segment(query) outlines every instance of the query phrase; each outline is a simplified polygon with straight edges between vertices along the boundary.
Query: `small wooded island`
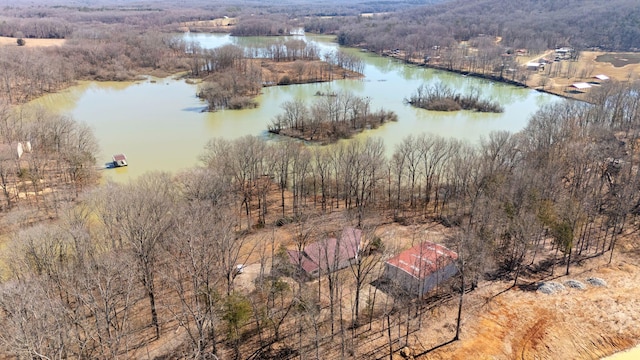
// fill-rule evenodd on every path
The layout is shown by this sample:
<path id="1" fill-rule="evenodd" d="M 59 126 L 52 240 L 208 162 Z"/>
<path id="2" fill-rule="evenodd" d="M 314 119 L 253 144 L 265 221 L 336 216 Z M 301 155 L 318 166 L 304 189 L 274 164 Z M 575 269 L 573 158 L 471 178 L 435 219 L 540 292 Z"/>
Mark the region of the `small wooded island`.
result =
<path id="1" fill-rule="evenodd" d="M 441 84 L 436 84 L 431 86 L 421 85 L 411 97 L 405 101 L 413 106 L 428 110 L 439 111 L 448 111 L 471 110 L 482 112 L 502 113 L 504 110 L 500 104 L 488 100 L 484 100 L 480 98 L 478 90 L 473 90 L 467 94 L 462 94 L 457 92 L 445 85 Z"/>
<path id="2" fill-rule="evenodd" d="M 237 46 L 229 45 L 206 51 L 204 62 L 193 69 L 203 69 L 204 74 L 192 74 L 204 78 L 197 95 L 207 101 L 209 111 L 242 109 L 258 107 L 253 97 L 258 95 L 263 87 L 269 86 L 299 84 L 330 81 L 349 78 L 354 79 L 361 78 L 364 64 L 359 57 L 340 51 L 329 52 L 321 55 L 317 47 L 302 40 L 289 40 L 270 45 L 263 53 L 250 56 Z M 328 143 L 347 138 L 366 129 L 375 128 L 389 121 L 397 121 L 397 114 L 385 110 L 371 111 L 369 99 L 358 97 L 349 93 L 317 93 L 319 99 L 308 107 L 302 100 L 287 101 L 283 106 L 284 113 L 277 116 L 267 130 L 272 133 L 313 142 Z"/>
<path id="3" fill-rule="evenodd" d="M 359 97 L 347 92 L 325 94 L 317 92 L 318 99 L 308 106 L 300 99 L 285 102 L 282 106 L 284 112 L 276 116 L 267 130 L 272 133 L 313 142 L 325 144 L 334 142 L 340 139 L 348 138 L 366 129 L 376 128 L 389 121 L 397 121 L 397 116 L 394 112 L 382 110 L 371 112 L 369 99 L 365 97 Z"/>

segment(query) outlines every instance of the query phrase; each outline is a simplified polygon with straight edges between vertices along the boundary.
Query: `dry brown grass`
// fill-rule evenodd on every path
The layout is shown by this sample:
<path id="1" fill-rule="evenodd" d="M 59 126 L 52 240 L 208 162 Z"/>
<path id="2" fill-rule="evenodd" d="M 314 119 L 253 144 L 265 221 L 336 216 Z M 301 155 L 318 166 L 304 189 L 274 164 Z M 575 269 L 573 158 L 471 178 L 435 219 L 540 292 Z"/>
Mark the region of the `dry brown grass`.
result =
<path id="1" fill-rule="evenodd" d="M 636 264 L 634 252 L 615 253 L 613 264 L 607 265 L 608 255 L 587 261 L 582 265 L 573 265 L 570 276 L 561 276 L 553 280 L 559 282 L 574 279 L 584 282 L 587 277 L 600 277 L 608 283 L 608 287 L 595 287 L 588 285 L 586 290 L 570 289 L 551 295 L 515 288 L 509 290 L 495 297 L 490 296 L 508 288 L 509 283 L 495 282 L 481 283 L 480 288 L 467 298 L 467 313 L 463 322 L 463 330 L 460 341 L 429 354 L 428 359 L 517 359 L 550 358 L 593 359 L 603 357 L 637 344 L 637 340 L 640 336 L 640 329 L 637 325 L 640 320 L 640 269 Z"/>
<path id="2" fill-rule="evenodd" d="M 196 21 L 187 22 L 181 23 L 179 29 L 182 31 L 211 32 L 227 32 L 231 30 L 238 22 L 237 18 L 224 17 L 210 20 Z"/>
<path id="3" fill-rule="evenodd" d="M 263 59 L 253 60 L 259 62 L 262 69 L 262 78 L 268 83 L 274 85 L 282 83 L 285 77 L 289 79 L 288 83 L 294 84 L 298 83 L 323 82 L 341 79 L 358 79 L 364 77 L 362 74 L 334 66 L 329 66 L 326 62 L 319 60 L 274 61 Z"/>
<path id="4" fill-rule="evenodd" d="M 67 41 L 64 39 L 35 39 L 25 38 L 25 47 L 42 47 L 57 46 L 61 46 Z M 0 37 L 0 46 L 17 46 L 17 38 L 9 37 Z"/>

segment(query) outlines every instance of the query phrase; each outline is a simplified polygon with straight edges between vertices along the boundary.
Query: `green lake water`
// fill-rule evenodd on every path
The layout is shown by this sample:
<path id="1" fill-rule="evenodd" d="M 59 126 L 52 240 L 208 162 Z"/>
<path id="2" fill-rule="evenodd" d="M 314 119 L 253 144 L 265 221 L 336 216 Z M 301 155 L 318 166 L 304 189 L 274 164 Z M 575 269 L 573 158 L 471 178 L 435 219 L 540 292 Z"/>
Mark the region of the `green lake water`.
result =
<path id="1" fill-rule="evenodd" d="M 259 108 L 236 111 L 203 112 L 207 105 L 196 97 L 197 86 L 170 77 L 133 82 L 86 82 L 59 93 L 46 96 L 33 102 L 68 115 L 91 126 L 100 144 L 97 166 L 108 162 L 113 154 L 124 153 L 128 156 L 129 167 L 104 170 L 105 178 L 117 181 L 127 181 L 146 172 L 157 170 L 174 172 L 197 165 L 205 143 L 213 137 L 236 138 L 249 134 L 268 138 L 272 137 L 265 130 L 275 115 L 280 113 L 283 102 L 297 98 L 314 101 L 316 91 L 351 91 L 359 96 L 371 98 L 371 110 L 383 108 L 397 113 L 400 120 L 361 134 L 356 137 L 376 136 L 383 138 L 388 152 L 392 152 L 395 145 L 408 135 L 429 132 L 445 136 L 475 141 L 495 130 L 517 131 L 523 128 L 532 114 L 543 105 L 560 100 L 556 97 L 527 89 L 470 77 L 404 64 L 393 59 L 379 56 L 353 49 L 346 49 L 365 61 L 364 78 L 357 80 L 340 80 L 329 83 L 296 85 L 264 88 L 258 99 Z M 461 92 L 479 88 L 482 97 L 499 102 L 506 109 L 503 113 L 493 114 L 464 111 L 456 112 L 436 112 L 413 108 L 404 102 L 422 83 L 432 84 L 440 81 Z M 217 34 L 184 34 L 184 38 L 210 48 L 230 43 L 245 47 L 260 47 L 278 38 L 238 38 Z M 323 52 L 338 49 L 331 37 L 306 35 L 304 39 L 315 43 Z"/>

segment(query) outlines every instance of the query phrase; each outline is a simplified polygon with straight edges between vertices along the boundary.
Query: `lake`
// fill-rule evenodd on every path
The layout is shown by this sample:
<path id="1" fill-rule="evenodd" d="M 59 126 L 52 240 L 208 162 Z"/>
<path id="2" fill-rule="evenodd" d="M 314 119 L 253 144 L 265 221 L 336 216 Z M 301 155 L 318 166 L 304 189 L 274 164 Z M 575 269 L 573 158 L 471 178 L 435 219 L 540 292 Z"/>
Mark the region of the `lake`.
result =
<path id="1" fill-rule="evenodd" d="M 215 136 L 231 139 L 249 135 L 271 138 L 266 129 L 272 119 L 282 111 L 280 106 L 286 101 L 299 98 L 312 102 L 316 92 L 350 91 L 359 96 L 370 98 L 372 111 L 382 108 L 396 112 L 400 121 L 361 134 L 356 137 L 377 136 L 383 138 L 388 152 L 392 152 L 395 145 L 408 135 L 425 132 L 474 141 L 496 130 L 518 131 L 525 126 L 530 116 L 543 105 L 560 100 L 556 97 L 532 90 L 470 77 L 404 64 L 396 60 L 353 49 L 344 49 L 363 58 L 365 78 L 358 80 L 339 80 L 335 82 L 273 87 L 264 88 L 257 100 L 259 106 L 255 109 L 203 112 L 207 105 L 196 97 L 197 86 L 172 78 L 149 78 L 143 81 L 129 82 L 85 82 L 59 93 L 45 96 L 30 104 L 38 104 L 70 116 L 91 126 L 100 144 L 98 159 L 99 166 L 110 160 L 113 154 L 126 153 L 129 167 L 103 170 L 104 177 L 117 181 L 127 181 L 149 171 L 157 170 L 175 172 L 198 164 L 198 157 L 207 141 Z M 404 102 L 422 83 L 431 84 L 441 82 L 460 92 L 479 89 L 482 97 L 499 102 L 506 110 L 499 114 L 468 112 L 435 112 L 411 107 Z M 260 47 L 279 38 L 238 38 L 220 34 L 183 34 L 186 41 L 195 41 L 207 49 L 230 43 L 246 47 Z M 302 35 L 296 37 L 314 43 L 324 52 L 339 49 L 332 37 Z"/>

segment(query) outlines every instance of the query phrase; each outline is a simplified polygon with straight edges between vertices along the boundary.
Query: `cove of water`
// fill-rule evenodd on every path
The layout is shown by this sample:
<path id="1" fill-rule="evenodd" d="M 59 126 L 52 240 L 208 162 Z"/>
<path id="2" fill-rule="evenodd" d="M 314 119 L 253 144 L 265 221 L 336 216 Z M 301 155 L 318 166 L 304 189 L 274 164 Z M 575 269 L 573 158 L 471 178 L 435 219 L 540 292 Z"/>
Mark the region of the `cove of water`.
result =
<path id="1" fill-rule="evenodd" d="M 340 80 L 329 83 L 296 85 L 264 88 L 257 101 L 260 105 L 256 109 L 203 112 L 207 105 L 196 97 L 197 86 L 170 77 L 133 82 L 86 82 L 56 94 L 47 95 L 33 102 L 58 112 L 66 113 L 78 121 L 90 124 L 99 142 L 98 166 L 108 162 L 113 154 L 126 153 L 129 167 L 104 170 L 103 177 L 116 181 L 127 181 L 149 171 L 163 171 L 176 172 L 196 165 L 207 141 L 215 136 L 231 139 L 249 135 L 271 138 L 266 131 L 268 125 L 275 116 L 282 112 L 281 106 L 285 101 L 301 98 L 309 102 L 315 101 L 315 92 L 350 91 L 359 96 L 370 98 L 372 111 L 382 108 L 396 112 L 400 121 L 361 134 L 356 137 L 378 136 L 384 139 L 388 154 L 406 136 L 425 132 L 474 141 L 496 130 L 518 131 L 525 126 L 530 116 L 543 105 L 558 101 L 557 97 L 527 89 L 470 77 L 403 64 L 393 59 L 379 56 L 353 49 L 344 49 L 364 59 L 364 78 L 359 80 Z M 479 88 L 481 96 L 499 102 L 506 110 L 500 114 L 477 113 L 468 111 L 452 112 L 436 112 L 413 108 L 404 102 L 421 84 L 442 82 L 460 92 Z M 207 49 L 231 43 L 241 46 L 260 47 L 279 38 L 238 38 L 217 34 L 184 34 L 184 40 L 197 42 Z M 317 44 L 322 52 L 339 49 L 330 36 L 296 36 Z"/>

